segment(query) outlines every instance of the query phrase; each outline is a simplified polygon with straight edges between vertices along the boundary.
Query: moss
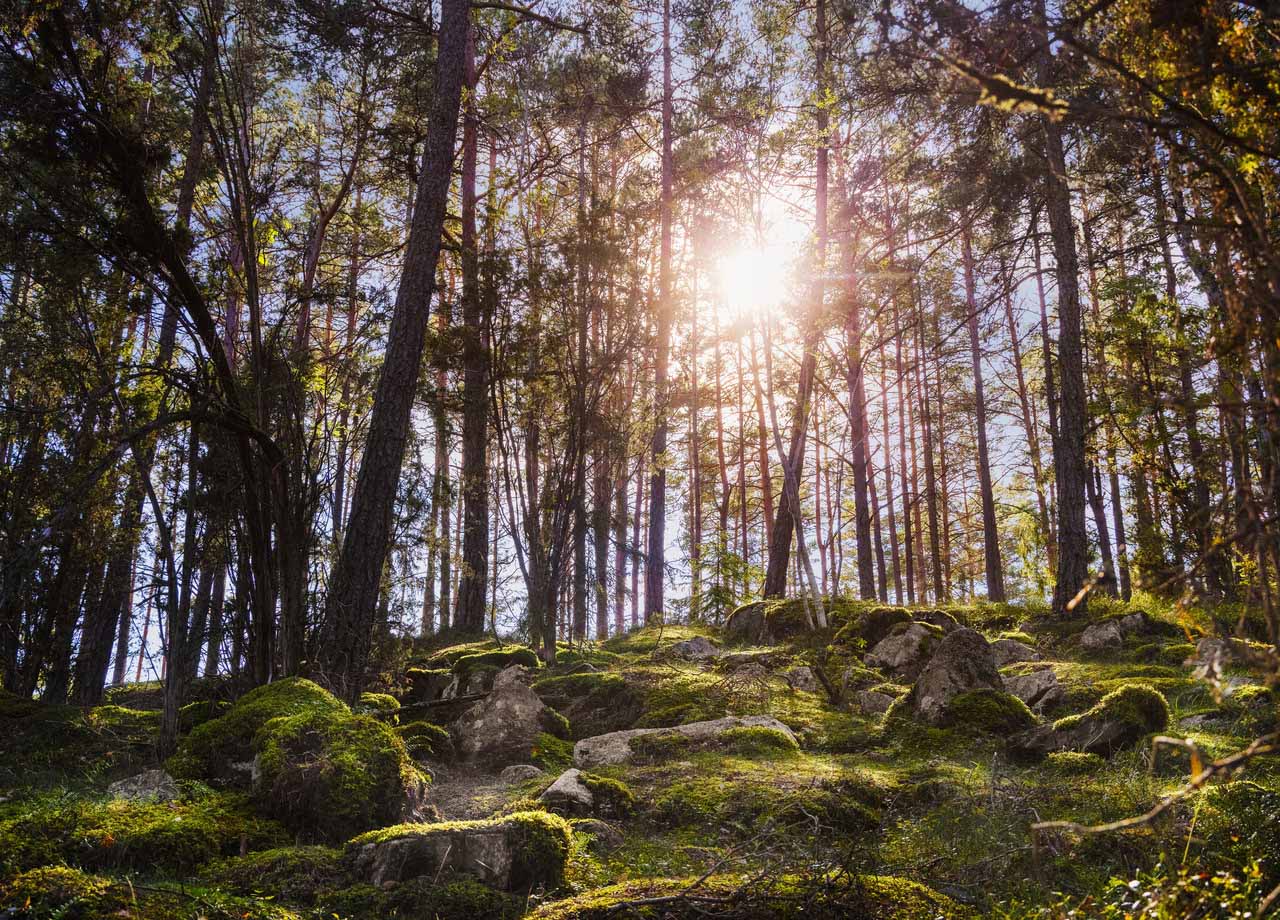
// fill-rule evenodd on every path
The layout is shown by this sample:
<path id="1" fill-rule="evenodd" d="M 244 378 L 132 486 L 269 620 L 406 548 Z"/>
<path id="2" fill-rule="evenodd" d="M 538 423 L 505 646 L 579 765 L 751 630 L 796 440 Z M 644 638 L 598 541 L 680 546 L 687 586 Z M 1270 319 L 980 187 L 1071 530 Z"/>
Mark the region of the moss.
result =
<path id="1" fill-rule="evenodd" d="M 760 712 L 762 701 L 755 696 L 731 693 L 731 683 L 719 676 L 698 671 L 681 669 L 668 671 L 658 676 L 646 689 L 643 714 L 637 723 L 637 727 L 667 727 L 720 718 L 734 711 L 745 713 Z"/>
<path id="2" fill-rule="evenodd" d="M 560 713 L 551 708 L 547 708 L 540 713 L 540 729 L 546 733 L 563 740 L 569 740 L 572 736 L 569 720 Z"/>
<path id="3" fill-rule="evenodd" d="M 857 917 L 863 920 L 968 920 L 976 915 L 969 909 L 915 881 L 887 876 L 830 875 L 808 876 L 717 876 L 675 879 L 647 879 L 619 883 L 540 908 L 530 916 L 531 920 L 600 920 L 621 916 L 647 920 L 692 920 L 706 916 L 708 903 L 734 916 L 792 920 L 808 917 Z"/>
<path id="4" fill-rule="evenodd" d="M 347 707 L 331 694 L 311 681 L 300 678 L 288 678 L 255 689 L 244 695 L 225 715 L 195 727 L 165 766 L 172 776 L 225 783 L 247 779 L 246 774 L 237 772 L 231 765 L 251 760 L 254 755 L 254 739 L 259 730 L 271 719 L 312 712 L 340 715 L 348 712 Z"/>
<path id="5" fill-rule="evenodd" d="M 536 736 L 530 756 L 530 761 L 545 771 L 551 773 L 558 773 L 572 765 L 574 745 L 570 742 L 549 733 L 543 732 Z"/>
<path id="6" fill-rule="evenodd" d="M 643 735 L 631 739 L 630 746 L 634 761 L 641 763 L 655 763 L 686 755 L 693 750 L 693 741 L 687 736 L 677 732 L 661 732 Z"/>
<path id="7" fill-rule="evenodd" d="M 96 801 L 52 796 L 31 802 L 14 817 L 0 823 L 0 875 L 63 861 L 86 868 L 131 868 L 158 871 L 187 871 L 218 855 L 240 847 L 242 839 L 249 848 L 278 845 L 287 839 L 282 826 L 254 815 L 243 795 L 216 794 L 163 803 L 148 803 L 120 800 Z"/>
<path id="8" fill-rule="evenodd" d="M 184 733 L 189 732 L 195 728 L 223 715 L 231 709 L 231 704 L 221 700 L 205 700 L 188 703 L 179 709 L 179 730 Z"/>
<path id="9" fill-rule="evenodd" d="M 398 723 L 398 713 L 401 707 L 399 702 L 393 695 L 382 693 L 365 692 L 360 695 L 359 702 L 360 709 L 383 719 L 393 725 Z"/>
<path id="10" fill-rule="evenodd" d="M 714 746 L 724 751 L 748 756 L 771 756 L 796 754 L 799 750 L 799 745 L 794 739 L 777 729 L 761 726 L 742 726 L 729 729 L 719 734 L 714 740 Z"/>
<path id="11" fill-rule="evenodd" d="M 1239 728 L 1249 734 L 1260 734 L 1274 729 L 1280 720 L 1280 695 L 1274 690 L 1261 685 L 1246 685 L 1238 689 L 1225 699 L 1224 706 L 1227 713 L 1238 720 Z"/>
<path id="12" fill-rule="evenodd" d="M 576 737 L 588 737 L 632 727 L 645 710 L 645 702 L 639 690 L 631 685 L 620 673 L 605 671 L 588 671 L 579 673 L 554 675 L 534 681 L 533 688 L 547 704 L 568 717 Z"/>
<path id="13" fill-rule="evenodd" d="M 402 838 L 460 835 L 468 832 L 502 830 L 512 853 L 511 882 L 512 888 L 525 888 L 540 884 L 554 890 L 562 885 L 572 839 L 571 827 L 564 819 L 544 811 L 526 811 L 488 820 L 396 825 L 367 832 L 352 839 L 347 843 L 347 851 L 351 852 L 370 844 L 379 844 Z"/>
<path id="14" fill-rule="evenodd" d="M 581 772 L 578 779 L 592 794 L 595 812 L 602 817 L 622 818 L 631 814 L 635 806 L 635 795 L 626 784 L 618 780 L 587 772 Z"/>
<path id="15" fill-rule="evenodd" d="M 1120 723 L 1134 730 L 1140 735 L 1162 730 L 1167 727 L 1169 719 L 1169 708 L 1164 696 L 1147 684 L 1124 684 L 1106 695 L 1087 712 L 1063 718 L 1054 723 L 1054 729 L 1060 731 L 1073 729 L 1086 719 Z"/>
<path id="16" fill-rule="evenodd" d="M 1007 639 L 1019 642 L 1034 647 L 1036 644 L 1036 638 L 1024 631 L 1016 630 L 1011 631 L 1007 630 L 1001 632 L 996 638 L 998 640 Z"/>
<path id="17" fill-rule="evenodd" d="M 664 827 L 718 827 L 722 831 L 734 827 L 745 838 L 767 827 L 823 828 L 823 834 L 863 834 L 879 825 L 880 819 L 878 808 L 881 790 L 852 780 L 811 782 L 803 785 L 791 785 L 780 777 L 752 774 L 686 774 L 657 793 L 648 811 L 649 819 Z"/>
<path id="18" fill-rule="evenodd" d="M 1204 838 L 1208 852 L 1228 860 L 1239 867 L 1244 867 L 1252 860 L 1260 860 L 1267 888 L 1280 883 L 1280 817 L 1280 792 L 1249 781 L 1236 781 L 1209 788 L 1204 792 L 1195 830 Z"/>
<path id="19" fill-rule="evenodd" d="M 1023 701 L 1007 693 L 987 687 L 959 694 L 948 702 L 944 717 L 944 725 L 993 734 L 1007 734 L 1026 729 L 1038 721 Z"/>
<path id="20" fill-rule="evenodd" d="M 536 653 L 525 647 L 509 647 L 503 649 L 465 654 L 457 658 L 452 665 L 452 672 L 458 676 L 460 683 L 465 683 L 472 672 L 480 668 L 486 668 L 498 671 L 516 665 L 532 669 L 540 668 L 541 662 Z"/>
<path id="21" fill-rule="evenodd" d="M 262 727 L 256 740 L 259 774 L 253 794 L 264 810 L 297 831 L 321 840 L 339 841 L 366 829 L 399 820 L 407 802 L 424 781 L 410 758 L 401 737 L 388 725 L 370 716 L 316 709 L 272 720 Z"/>
<path id="22" fill-rule="evenodd" d="M 1065 776 L 1090 774 L 1100 770 L 1105 767 L 1106 761 L 1098 754 L 1072 751 L 1051 752 L 1046 759 L 1043 766 L 1046 771 Z"/>
<path id="23" fill-rule="evenodd" d="M 897 624 L 911 622 L 912 617 L 906 608 L 879 606 L 871 609 L 852 619 L 838 630 L 833 640 L 833 644 L 847 646 L 860 642 L 862 646 L 869 649 L 886 637 Z"/>
<path id="24" fill-rule="evenodd" d="M 321 846 L 296 846 L 272 849 L 234 858 L 214 860 L 203 867 L 200 874 L 203 879 L 242 894 L 262 894 L 280 897 L 289 902 L 307 904 L 314 903 L 319 893 L 337 884 L 342 874 L 341 851 Z"/>
<path id="25" fill-rule="evenodd" d="M 416 760 L 422 759 L 440 761 L 452 760 L 454 753 L 451 737 L 447 729 L 424 720 L 417 720 L 398 727 L 397 731 L 403 741 L 410 756 Z"/>
<path id="26" fill-rule="evenodd" d="M 417 878 L 383 889 L 365 884 L 352 885 L 339 890 L 325 892 L 318 900 L 317 917 L 347 920 L 383 920 L 387 918 L 422 918 L 426 920 L 449 920 L 453 918 L 471 918 L 475 920 L 513 920 L 523 914 L 523 902 L 466 876 L 447 873 L 439 878 Z"/>
<path id="27" fill-rule="evenodd" d="M 90 875 L 69 867 L 45 867 L 26 872 L 0 888 L 0 906 L 5 907 L 4 916 L 57 917 L 66 920 L 90 920 L 122 913 L 130 907 L 129 890 L 102 877 Z"/>

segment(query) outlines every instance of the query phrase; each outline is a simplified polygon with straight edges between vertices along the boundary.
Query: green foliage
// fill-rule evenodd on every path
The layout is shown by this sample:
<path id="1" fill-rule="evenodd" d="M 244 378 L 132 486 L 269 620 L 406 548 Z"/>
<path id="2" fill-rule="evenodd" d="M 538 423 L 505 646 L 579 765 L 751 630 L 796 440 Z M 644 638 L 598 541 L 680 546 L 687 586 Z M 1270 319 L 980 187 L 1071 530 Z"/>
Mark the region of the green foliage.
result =
<path id="1" fill-rule="evenodd" d="M 214 860 L 202 867 L 200 874 L 203 879 L 245 895 L 254 894 L 278 896 L 289 902 L 307 904 L 314 903 L 319 893 L 336 885 L 342 874 L 341 851 L 320 846 L 296 846 L 272 849 L 237 857 Z"/>
<path id="2" fill-rule="evenodd" d="M 90 920 L 120 914 L 128 910 L 132 904 L 128 889 L 107 879 L 87 874 L 74 868 L 59 866 L 35 869 L 22 874 L 0 888 L 0 907 L 5 907 L 5 916 L 61 918 L 65 920 Z"/>
<path id="3" fill-rule="evenodd" d="M 196 727 L 183 741 L 178 752 L 165 765 L 172 776 L 225 783 L 246 780 L 248 775 L 235 771 L 231 765 L 251 760 L 254 755 L 254 739 L 260 729 L 271 719 L 313 712 L 337 716 L 348 713 L 347 707 L 330 693 L 309 680 L 298 678 L 288 678 L 257 688 L 244 695 L 226 714 Z"/>
<path id="4" fill-rule="evenodd" d="M 944 725 L 993 734 L 1004 735 L 1029 728 L 1038 720 L 1022 700 L 1007 693 L 989 688 L 982 688 L 959 694 L 948 702 L 944 717 Z"/>
<path id="5" fill-rule="evenodd" d="M 1055 774 L 1067 776 L 1074 775 L 1087 775 L 1095 772 L 1103 768 L 1106 762 L 1101 756 L 1091 753 L 1072 751 L 1050 752 L 1043 764 L 1044 769 Z"/>
<path id="6" fill-rule="evenodd" d="M 260 774 L 254 789 L 255 798 L 264 810 L 298 832 L 320 840 L 341 841 L 361 831 L 398 820 L 423 782 L 399 735 L 391 727 L 371 716 L 315 709 L 269 721 L 259 732 L 256 744 Z"/>
<path id="7" fill-rule="evenodd" d="M 148 760 L 152 755 L 159 722 L 159 714 L 110 705 L 86 709 L 78 707 L 48 704 L 0 690 L 0 728 L 5 756 L 0 756 L 0 788 L 48 779 L 57 782 L 74 775 L 95 775 L 112 769 L 130 767 Z"/>
<path id="8" fill-rule="evenodd" d="M 454 753 L 451 737 L 447 729 L 423 720 L 417 720 L 398 727 L 397 731 L 404 742 L 406 749 L 410 756 L 416 760 L 422 759 L 440 761 L 447 761 L 453 759 Z"/>
<path id="9" fill-rule="evenodd" d="M 192 869 L 219 854 L 239 848 L 242 836 L 249 848 L 278 845 L 287 838 L 282 826 L 253 814 L 244 796 L 229 794 L 210 794 L 161 803 L 147 803 L 122 800 L 97 801 L 57 796 L 42 797 L 22 807 L 17 815 L 0 824 L 0 875 L 61 862 L 88 868 L 130 868 L 149 871 L 183 871 Z"/>
<path id="10" fill-rule="evenodd" d="M 530 762 L 549 773 L 559 773 L 571 766 L 573 759 L 573 743 L 549 733 L 543 732 L 536 736 L 530 757 Z"/>
<path id="11" fill-rule="evenodd" d="M 1244 872 L 1252 862 L 1257 861 L 1256 868 L 1269 887 L 1280 882 L 1280 793 L 1250 781 L 1236 781 L 1212 787 L 1205 791 L 1197 820 L 1197 832 L 1205 838 L 1207 850 L 1239 872 Z"/>
<path id="12" fill-rule="evenodd" d="M 1212 871 L 1201 867 L 1184 865 L 1171 867 L 1161 864 L 1148 871 L 1140 871 L 1131 878 L 1112 878 L 1101 893 L 1083 898 L 1067 898 L 1047 907 L 1015 910 L 1005 914 L 1009 918 L 1049 920 L 1187 920 L 1249 920 L 1254 917 L 1259 903 L 1266 891 L 1261 882 L 1261 874 L 1256 865 L 1248 865 L 1239 871 L 1225 870 Z"/>

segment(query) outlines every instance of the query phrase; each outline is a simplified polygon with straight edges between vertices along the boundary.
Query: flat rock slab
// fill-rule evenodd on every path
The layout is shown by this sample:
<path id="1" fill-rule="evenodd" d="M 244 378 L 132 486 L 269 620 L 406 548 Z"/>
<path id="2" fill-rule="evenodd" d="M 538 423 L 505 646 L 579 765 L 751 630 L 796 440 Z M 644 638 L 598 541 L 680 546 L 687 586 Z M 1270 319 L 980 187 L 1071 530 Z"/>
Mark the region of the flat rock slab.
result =
<path id="1" fill-rule="evenodd" d="M 552 811 L 581 817 L 591 815 L 595 806 L 595 797 L 589 788 L 582 782 L 582 772 L 574 767 L 563 772 L 539 797 Z"/>
<path id="2" fill-rule="evenodd" d="M 1006 638 L 997 640 L 991 643 L 991 651 L 997 667 L 1004 667 L 1010 664 L 1029 661 L 1037 661 L 1041 659 L 1041 655 L 1032 647 L 1016 640 Z"/>
<path id="3" fill-rule="evenodd" d="M 176 800 L 179 796 L 179 790 L 173 778 L 162 769 L 152 769 L 131 777 L 112 783 L 107 790 L 110 797 L 142 802 L 166 802 Z"/>
<path id="4" fill-rule="evenodd" d="M 732 729 L 747 727 L 761 727 L 777 730 L 795 741 L 794 733 L 785 725 L 773 717 L 756 715 L 743 717 L 731 716 L 713 720 L 696 722 L 669 728 L 648 728 L 624 730 L 581 740 L 576 743 L 574 749 L 574 764 L 581 768 L 604 765 L 627 763 L 634 755 L 630 744 L 636 738 L 653 735 L 681 735 L 693 741 L 712 741 L 721 734 Z"/>

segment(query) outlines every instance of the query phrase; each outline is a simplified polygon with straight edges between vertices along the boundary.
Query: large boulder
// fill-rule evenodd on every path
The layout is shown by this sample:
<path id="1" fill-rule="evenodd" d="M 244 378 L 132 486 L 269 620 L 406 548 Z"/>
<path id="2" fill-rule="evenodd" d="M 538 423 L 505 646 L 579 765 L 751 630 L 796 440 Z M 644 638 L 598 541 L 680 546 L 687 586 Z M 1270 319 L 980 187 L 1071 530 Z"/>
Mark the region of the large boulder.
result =
<path id="1" fill-rule="evenodd" d="M 997 666 L 1002 668 L 1008 665 L 1021 662 L 1040 660 L 1041 656 L 1035 649 L 1028 645 L 1013 639 L 1005 638 L 991 643 L 991 651 Z"/>
<path id="2" fill-rule="evenodd" d="M 690 661 L 703 661 L 716 658 L 722 654 L 721 650 L 707 638 L 702 636 L 695 636 L 691 638 L 675 643 L 668 649 L 669 654 L 677 658 Z"/>
<path id="3" fill-rule="evenodd" d="M 1065 690 L 1059 681 L 1055 672 L 1051 667 L 1045 667 L 1028 673 L 1003 678 L 1006 691 L 1019 698 L 1035 712 L 1042 713 L 1049 710 L 1063 702 L 1066 696 Z"/>
<path id="4" fill-rule="evenodd" d="M 940 627 L 918 622 L 909 622 L 896 625 L 887 636 L 874 646 L 863 660 L 868 667 L 879 669 L 901 680 L 913 680 L 920 674 L 943 639 L 943 632 Z"/>
<path id="5" fill-rule="evenodd" d="M 1123 643 L 1124 635 L 1118 622 L 1112 620 L 1094 624 L 1086 628 L 1081 635 L 1079 640 L 1081 648 L 1088 652 L 1096 653 L 1119 649 Z"/>
<path id="6" fill-rule="evenodd" d="M 648 738 L 668 739 L 675 742 L 711 745 L 720 737 L 740 729 L 758 728 L 777 732 L 796 745 L 795 735 L 787 726 L 770 716 L 729 716 L 720 719 L 696 722 L 670 728 L 647 728 L 626 730 L 580 740 L 574 745 L 574 764 L 579 767 L 586 767 L 626 763 L 636 755 L 632 745 L 639 739 Z"/>
<path id="7" fill-rule="evenodd" d="M 107 791 L 110 797 L 142 802 L 168 802 L 176 800 L 180 797 L 180 792 L 174 779 L 162 769 L 150 769 L 139 774 L 110 784 Z"/>
<path id="8" fill-rule="evenodd" d="M 329 842 L 340 842 L 362 831 L 401 821 L 420 820 L 426 813 L 427 778 L 415 766 L 400 735 L 389 725 L 372 716 L 344 711 L 313 710 L 269 721 L 257 735 L 253 795 L 261 810 L 300 834 Z"/>
<path id="9" fill-rule="evenodd" d="M 896 701 L 895 697 L 888 694 L 872 690 L 860 690 L 854 693 L 854 704 L 863 715 L 870 716 L 878 716 L 888 711 Z"/>
<path id="10" fill-rule="evenodd" d="M 446 871 L 468 874 L 493 887 L 509 891 L 537 888 L 555 889 L 562 885 L 571 842 L 571 828 L 563 818 L 544 812 L 522 812 L 496 819 L 436 824 L 404 824 L 366 833 L 348 842 L 345 850 L 353 873 L 378 887 L 419 877 L 437 878 Z"/>
<path id="11" fill-rule="evenodd" d="M 1119 750 L 1131 746 L 1146 735 L 1165 729 L 1170 718 L 1167 703 L 1160 693 L 1147 685 L 1126 684 L 1108 694 L 1087 712 L 1060 719 L 1051 725 L 1039 726 L 1013 736 L 1009 743 L 1010 753 L 1017 757 L 1039 758 L 1056 751 L 1074 751 L 1109 756 Z"/>
<path id="12" fill-rule="evenodd" d="M 910 702 L 914 716 L 930 724 L 938 725 L 946 721 L 948 704 L 954 697 L 966 692 L 982 689 L 1004 690 L 1004 684 L 996 665 L 988 642 L 978 633 L 965 627 L 952 632 L 943 639 L 919 676 L 910 694 Z"/>
<path id="13" fill-rule="evenodd" d="M 527 675 L 523 668 L 513 667 L 505 670 L 495 677 L 491 692 L 459 717 L 450 728 L 457 756 L 463 760 L 483 761 L 491 764 L 527 762 L 539 734 L 544 733 L 567 736 L 567 728 L 562 717 L 549 708 L 525 682 Z"/>

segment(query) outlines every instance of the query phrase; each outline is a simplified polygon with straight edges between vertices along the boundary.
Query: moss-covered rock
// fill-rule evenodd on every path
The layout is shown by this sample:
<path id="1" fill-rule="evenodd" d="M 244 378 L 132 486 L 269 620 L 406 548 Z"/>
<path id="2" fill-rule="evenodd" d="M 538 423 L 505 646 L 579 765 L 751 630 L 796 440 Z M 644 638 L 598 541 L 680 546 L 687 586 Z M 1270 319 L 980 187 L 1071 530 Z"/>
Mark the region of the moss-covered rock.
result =
<path id="1" fill-rule="evenodd" d="M 1020 758 L 1041 758 L 1054 751 L 1078 751 L 1108 756 L 1139 741 L 1152 733 L 1164 730 L 1169 722 L 1168 704 L 1162 694 L 1149 685 L 1126 683 L 1112 691 L 1086 712 L 1065 717 L 1048 726 L 1038 726 L 1010 737 L 1010 754 Z"/>
<path id="2" fill-rule="evenodd" d="M 400 736 L 390 726 L 371 716 L 321 709 L 315 709 L 271 720 L 260 729 L 255 744 L 258 754 L 254 796 L 264 811 L 300 833 L 317 840 L 340 842 L 364 830 L 402 820 L 417 814 L 424 801 L 425 779 L 413 763 Z"/>
<path id="3" fill-rule="evenodd" d="M 632 727 L 645 711 L 645 702 L 642 693 L 619 673 L 604 671 L 590 671 L 547 677 L 534 681 L 533 688 L 549 705 L 568 719 L 576 738 L 589 737 Z"/>
<path id="4" fill-rule="evenodd" d="M 385 920 L 389 918 L 422 918 L 426 920 L 513 920 L 524 913 L 523 901 L 464 875 L 446 873 L 438 878 L 418 878 L 383 888 L 365 884 L 351 885 L 339 890 L 324 893 L 319 900 L 316 915 L 321 918 L 339 917 L 343 920 Z"/>
<path id="5" fill-rule="evenodd" d="M 398 723 L 398 713 L 401 707 L 400 702 L 392 695 L 383 693 L 365 692 L 360 695 L 359 702 L 359 710 L 378 716 L 393 725 Z"/>
<path id="6" fill-rule="evenodd" d="M 349 841 L 345 849 L 355 875 L 378 885 L 451 871 L 471 875 L 499 889 L 513 891 L 534 888 L 558 889 L 563 883 L 572 837 L 570 825 L 562 818 L 541 810 L 511 814 L 497 819 L 429 824 L 405 824 L 368 832 Z"/>
<path id="7" fill-rule="evenodd" d="M 1105 767 L 1106 762 L 1103 758 L 1096 754 L 1073 751 L 1060 751 L 1049 754 L 1044 763 L 1044 767 L 1047 771 L 1064 776 L 1093 774 Z"/>
<path id="8" fill-rule="evenodd" d="M 725 752 L 746 756 L 769 757 L 792 755 L 799 751 L 799 745 L 795 738 L 777 729 L 764 726 L 742 726 L 729 729 L 719 734 L 715 740 L 715 747 Z"/>
<path id="9" fill-rule="evenodd" d="M 536 653 L 527 647 L 514 646 L 501 649 L 466 654 L 459 657 L 453 662 L 451 669 L 458 679 L 459 685 L 466 685 L 472 672 L 478 669 L 487 669 L 495 673 L 513 665 L 517 665 L 536 670 L 542 664 Z"/>
<path id="10" fill-rule="evenodd" d="M 336 886 L 342 876 L 342 851 L 322 846 L 293 846 L 273 849 L 236 857 L 211 861 L 202 868 L 200 874 L 204 880 L 243 895 L 260 894 L 281 898 L 290 903 L 313 904 L 322 893 Z"/>
<path id="11" fill-rule="evenodd" d="M 1105 722 L 1124 726 L 1138 735 L 1143 735 L 1166 728 L 1169 720 L 1168 704 L 1163 695 L 1149 685 L 1139 684 L 1126 684 L 1105 695 L 1097 704 L 1085 713 L 1065 717 L 1054 723 L 1054 731 L 1070 731 L 1090 722 Z"/>
<path id="12" fill-rule="evenodd" d="M 247 768 L 254 756 L 254 738 L 269 720 L 311 712 L 346 715 L 348 708 L 330 693 L 311 681 L 300 678 L 287 678 L 252 690 L 237 701 L 226 714 L 195 727 L 181 744 L 178 751 L 166 764 L 167 771 L 177 778 L 197 779 L 222 784 L 249 785 L 252 772 Z"/>
<path id="13" fill-rule="evenodd" d="M 1036 718 L 1024 702 L 1011 694 L 988 688 L 981 688 L 956 695 L 947 703 L 942 726 L 1000 735 L 1025 730 L 1036 723 Z"/>

